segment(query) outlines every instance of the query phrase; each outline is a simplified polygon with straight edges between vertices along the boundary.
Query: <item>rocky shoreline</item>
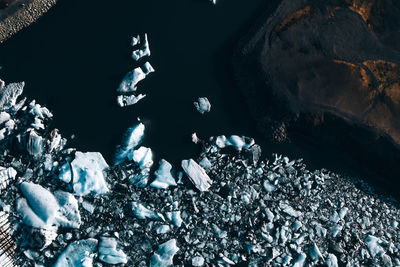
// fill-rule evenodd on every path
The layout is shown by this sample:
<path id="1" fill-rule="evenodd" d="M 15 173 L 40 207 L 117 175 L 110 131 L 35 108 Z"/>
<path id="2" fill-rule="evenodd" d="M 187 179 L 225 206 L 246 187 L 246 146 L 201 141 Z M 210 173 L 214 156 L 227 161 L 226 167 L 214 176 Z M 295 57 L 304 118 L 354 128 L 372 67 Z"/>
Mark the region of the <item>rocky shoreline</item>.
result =
<path id="1" fill-rule="evenodd" d="M 19 31 L 33 23 L 45 13 L 52 7 L 56 4 L 57 0 L 17 0 L 12 2 L 6 7 L 0 10 L 0 44 L 6 40 Z"/>

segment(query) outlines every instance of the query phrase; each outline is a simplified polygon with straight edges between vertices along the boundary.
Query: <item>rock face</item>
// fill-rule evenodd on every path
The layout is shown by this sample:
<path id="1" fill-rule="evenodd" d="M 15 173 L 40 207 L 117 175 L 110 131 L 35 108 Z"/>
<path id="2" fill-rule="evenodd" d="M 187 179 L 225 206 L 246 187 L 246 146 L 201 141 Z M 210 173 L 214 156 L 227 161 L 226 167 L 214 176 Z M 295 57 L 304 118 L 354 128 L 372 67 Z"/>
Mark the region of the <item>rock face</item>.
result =
<path id="1" fill-rule="evenodd" d="M 400 2 L 389 0 L 334 0 L 319 2 L 304 0 L 283 0 L 271 16 L 249 34 L 240 44 L 234 56 L 234 66 L 240 86 L 247 97 L 250 108 L 265 133 L 278 140 L 298 134 L 305 135 L 319 142 L 328 142 L 345 149 L 365 162 L 374 162 L 381 171 L 383 164 L 395 166 L 399 159 L 400 127 Z"/>
<path id="2" fill-rule="evenodd" d="M 24 28 L 28 26 L 49 10 L 52 6 L 56 4 L 57 0 L 0 0 L 0 43 L 4 42 L 7 39 L 17 32 Z"/>

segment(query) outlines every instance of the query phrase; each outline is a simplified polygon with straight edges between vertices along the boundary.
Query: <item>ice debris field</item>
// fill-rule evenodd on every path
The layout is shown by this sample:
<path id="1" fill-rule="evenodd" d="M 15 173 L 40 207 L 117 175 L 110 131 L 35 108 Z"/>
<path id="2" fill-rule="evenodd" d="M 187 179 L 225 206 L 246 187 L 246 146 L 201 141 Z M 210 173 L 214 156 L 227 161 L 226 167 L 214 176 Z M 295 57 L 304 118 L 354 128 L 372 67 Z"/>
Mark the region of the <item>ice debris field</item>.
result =
<path id="1" fill-rule="evenodd" d="M 276 154 L 262 159 L 261 148 L 253 138 L 235 135 L 223 135 L 202 139 L 193 132 L 192 141 L 202 148 L 198 157 L 182 159 L 181 164 L 175 167 L 165 159 L 153 162 L 153 150 L 145 145 L 144 136 L 149 129 L 140 121 L 128 128 L 116 148 L 113 162 L 106 162 L 100 152 L 82 152 L 67 146 L 67 141 L 57 130 L 50 127 L 53 115 L 46 107 L 22 97 L 24 82 L 7 84 L 0 80 L 0 200 L 0 266 L 42 266 L 71 267 L 112 266 L 312 266 L 400 266 L 400 210 L 397 202 L 377 194 L 362 180 L 341 176 L 326 170 L 309 171 L 301 159 L 293 160 Z M 118 88 L 117 104 L 122 107 L 135 104 L 147 95 L 136 93 L 139 83 L 155 70 L 148 61 L 126 74 Z M 151 55 L 147 35 L 132 37 L 132 59 L 137 62 Z M 205 97 L 199 97 L 193 106 L 202 114 L 212 111 L 210 101 Z"/>

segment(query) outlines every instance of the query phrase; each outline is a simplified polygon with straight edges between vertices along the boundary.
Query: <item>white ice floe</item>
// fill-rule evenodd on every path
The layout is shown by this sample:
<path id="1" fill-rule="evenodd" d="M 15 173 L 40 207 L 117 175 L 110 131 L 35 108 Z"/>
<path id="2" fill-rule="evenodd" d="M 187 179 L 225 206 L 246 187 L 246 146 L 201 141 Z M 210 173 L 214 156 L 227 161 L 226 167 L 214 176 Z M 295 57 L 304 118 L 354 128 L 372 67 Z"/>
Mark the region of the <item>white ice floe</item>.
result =
<path id="1" fill-rule="evenodd" d="M 99 152 L 89 152 L 83 153 L 79 151 L 75 153 L 75 159 L 70 163 L 66 163 L 60 168 L 60 172 L 59 177 L 62 181 L 69 183 L 72 178 L 72 183 L 73 193 L 76 195 L 87 195 L 91 193 L 100 194 L 108 192 L 109 190 L 105 181 L 104 173 L 103 172 L 109 167 L 106 162 L 102 156 Z"/>
<path id="2" fill-rule="evenodd" d="M 263 183 L 263 186 L 266 192 L 270 193 L 276 190 L 276 186 L 272 184 L 267 180 Z"/>
<path id="3" fill-rule="evenodd" d="M 295 261 L 292 266 L 293 267 L 303 267 L 305 263 L 306 259 L 306 254 L 304 253 L 300 253 Z"/>
<path id="4" fill-rule="evenodd" d="M 132 39 L 132 43 L 131 41 L 132 46 L 134 46 L 138 44 L 140 44 L 140 48 L 133 51 L 132 56 L 132 58 L 136 61 L 146 56 L 150 56 L 151 54 L 149 47 L 149 44 L 147 34 L 144 35 L 144 40 L 142 41 L 138 35 L 138 38 Z"/>
<path id="5" fill-rule="evenodd" d="M 189 179 L 199 191 L 208 191 L 212 183 L 212 181 L 208 175 L 206 174 L 205 170 L 192 159 L 188 159 L 190 160 L 183 160 L 181 164 L 182 167 Z"/>
<path id="6" fill-rule="evenodd" d="M 203 266 L 205 261 L 203 257 L 201 256 L 195 256 L 197 257 L 193 257 L 191 262 L 192 264 L 192 266 L 199 267 Z"/>
<path id="7" fill-rule="evenodd" d="M 168 225 L 161 225 L 156 228 L 156 233 L 159 234 L 163 234 L 167 233 L 171 231 L 171 227 Z"/>
<path id="8" fill-rule="evenodd" d="M 327 260 L 325 262 L 326 266 L 329 267 L 338 267 L 338 262 L 337 257 L 333 254 L 328 254 Z"/>
<path id="9" fill-rule="evenodd" d="M 65 251 L 60 255 L 55 264 L 54 267 L 89 267 L 93 266 L 93 259 L 96 254 L 98 242 L 96 239 L 92 239 L 81 240 L 73 242 L 69 244 Z"/>
<path id="10" fill-rule="evenodd" d="M 380 244 L 382 241 L 378 238 L 374 236 L 370 235 L 369 234 L 365 240 L 365 242 L 372 257 L 379 256 L 383 255 L 385 252 L 381 245 Z"/>
<path id="11" fill-rule="evenodd" d="M 228 146 L 232 146 L 238 150 L 239 152 L 243 149 L 247 149 L 254 145 L 255 143 L 254 139 L 245 136 L 241 137 L 236 135 L 233 135 L 228 138 L 226 136 L 222 135 L 215 138 L 215 145 L 220 148 L 224 148 Z"/>
<path id="12" fill-rule="evenodd" d="M 166 212 L 166 216 L 168 220 L 172 221 L 173 225 L 179 228 L 182 225 L 183 221 L 181 217 L 181 211 L 174 211 L 172 212 Z"/>
<path id="13" fill-rule="evenodd" d="M 38 184 L 23 182 L 21 185 L 21 190 L 25 198 L 21 198 L 17 200 L 17 211 L 22 217 L 24 223 L 29 226 L 46 229 L 52 229 L 53 226 L 59 226 L 67 228 L 79 228 L 81 221 L 77 201 L 72 194 L 62 191 L 57 191 L 53 194 L 49 191 Z"/>
<path id="14" fill-rule="evenodd" d="M 29 114 L 33 115 L 34 117 L 34 122 L 30 125 L 37 130 L 45 128 L 43 122 L 43 120 L 48 119 L 53 117 L 53 114 L 45 107 L 41 107 L 41 105 L 37 104 L 36 104 L 35 100 L 34 100 L 30 102 L 29 107 Z"/>
<path id="15" fill-rule="evenodd" d="M 136 86 L 139 82 L 146 78 L 147 75 L 155 71 L 153 67 L 151 66 L 149 62 L 146 62 L 142 67 L 138 67 L 136 68 L 125 76 L 120 84 L 119 88 L 117 90 L 118 93 L 131 93 L 135 91 L 136 91 L 137 87 Z"/>
<path id="16" fill-rule="evenodd" d="M 134 149 L 140 144 L 142 140 L 144 135 L 145 127 L 143 123 L 139 123 L 139 124 L 129 128 L 125 134 L 124 139 L 122 145 L 118 146 L 117 148 L 117 152 L 115 158 L 115 164 L 119 164 L 126 160 L 132 160 L 133 158 Z"/>
<path id="17" fill-rule="evenodd" d="M 117 102 L 120 107 L 123 107 L 133 105 L 137 103 L 142 99 L 146 97 L 146 95 L 144 94 L 139 94 L 138 96 L 131 94 L 133 95 L 126 96 L 128 95 L 121 95 L 117 96 Z"/>
<path id="18" fill-rule="evenodd" d="M 5 85 L 4 81 L 0 80 L 0 111 L 4 111 L 9 109 L 11 108 L 15 111 L 19 110 L 23 105 L 26 99 L 24 99 L 17 103 L 17 100 L 19 96 L 23 93 L 23 91 L 25 84 L 24 82 L 16 83 L 11 83 L 6 86 Z"/>
<path id="19" fill-rule="evenodd" d="M 133 155 L 132 160 L 138 164 L 141 169 L 144 169 L 149 168 L 153 165 L 152 154 L 152 150 L 149 148 L 142 146 L 137 149 L 133 151 Z"/>
<path id="20" fill-rule="evenodd" d="M 155 180 L 149 185 L 151 186 L 158 189 L 165 189 L 169 187 L 170 186 L 176 186 L 177 184 L 174 177 L 173 177 L 171 173 L 172 165 L 168 162 L 166 160 L 162 159 L 159 164 L 160 165 L 158 169 L 154 173 L 156 177 Z"/>
<path id="21" fill-rule="evenodd" d="M 175 254 L 179 251 L 179 249 L 176 244 L 176 239 L 172 239 L 158 246 L 158 250 L 153 254 L 150 260 L 150 267 L 165 267 L 173 265 L 173 258 Z"/>
<path id="22" fill-rule="evenodd" d="M 161 221 L 165 221 L 165 219 L 163 215 L 159 213 L 154 212 L 154 211 L 147 208 L 143 205 L 141 203 L 133 202 L 131 204 L 132 211 L 136 218 L 144 220 L 145 219 L 152 219 Z"/>
<path id="23" fill-rule="evenodd" d="M 211 108 L 211 105 L 207 97 L 199 97 L 197 102 L 194 102 L 194 105 L 198 112 L 202 114 L 207 113 L 205 112 L 210 112 Z"/>
<path id="24" fill-rule="evenodd" d="M 135 46 L 140 43 L 140 37 L 138 34 L 137 36 L 133 36 L 131 40 L 131 46 Z"/>
<path id="25" fill-rule="evenodd" d="M 99 255 L 99 259 L 104 262 L 110 264 L 114 265 L 117 264 L 126 264 L 127 262 L 127 256 L 122 250 L 118 249 L 117 248 L 117 241 L 115 238 L 109 237 L 100 237 L 99 247 L 98 249 Z"/>
<path id="26" fill-rule="evenodd" d="M 26 146 L 28 153 L 34 157 L 38 157 L 42 155 L 43 154 L 44 146 L 44 139 L 39 135 L 32 129 L 29 132 L 29 134 Z"/>

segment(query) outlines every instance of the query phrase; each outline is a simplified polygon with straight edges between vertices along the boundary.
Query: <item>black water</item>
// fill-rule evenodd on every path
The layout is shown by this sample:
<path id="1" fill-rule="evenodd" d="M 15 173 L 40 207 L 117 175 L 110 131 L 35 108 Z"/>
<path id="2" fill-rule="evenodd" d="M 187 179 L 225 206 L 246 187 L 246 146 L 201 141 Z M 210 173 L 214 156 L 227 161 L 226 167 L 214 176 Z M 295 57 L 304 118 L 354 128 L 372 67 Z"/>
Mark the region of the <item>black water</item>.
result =
<path id="1" fill-rule="evenodd" d="M 233 78 L 230 58 L 234 45 L 260 15 L 273 10 L 279 1 L 254 0 L 250 1 L 236 0 L 220 0 L 216 7 L 207 0 L 86 1 L 70 0 L 60 0 L 56 7 L 27 29 L 20 32 L 0 46 L 0 77 L 8 82 L 26 81 L 26 95 L 47 106 L 55 115 L 52 127 L 58 128 L 64 136 L 77 136 L 68 144 L 82 151 L 100 151 L 110 164 L 116 147 L 127 128 L 137 123 L 136 117 L 140 116 L 147 126 L 145 145 L 153 149 L 157 158 L 164 158 L 174 163 L 184 158 L 195 156 L 198 148 L 191 142 L 191 134 L 196 131 L 201 138 L 222 134 L 237 134 L 255 137 L 257 143 L 261 144 L 266 155 L 275 152 L 285 154 L 292 158 L 303 158 L 311 168 L 328 168 L 348 175 L 366 176 L 365 169 L 340 151 L 326 150 L 304 143 L 271 144 L 258 133 Z M 147 94 L 146 98 L 133 107 L 119 108 L 116 104 L 115 91 L 124 75 L 135 67 L 145 62 L 135 63 L 130 57 L 130 36 L 144 33 L 148 34 L 152 56 L 147 59 L 157 71 L 139 84 L 138 92 Z M 212 112 L 202 116 L 195 110 L 192 103 L 198 96 L 207 96 L 212 104 Z"/>

